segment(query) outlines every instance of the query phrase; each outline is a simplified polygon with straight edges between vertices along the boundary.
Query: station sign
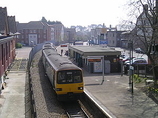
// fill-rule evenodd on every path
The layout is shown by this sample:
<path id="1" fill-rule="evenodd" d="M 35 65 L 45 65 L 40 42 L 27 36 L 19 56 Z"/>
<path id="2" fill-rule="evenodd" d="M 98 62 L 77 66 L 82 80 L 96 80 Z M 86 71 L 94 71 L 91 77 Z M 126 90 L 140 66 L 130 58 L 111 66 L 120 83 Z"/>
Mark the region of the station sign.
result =
<path id="1" fill-rule="evenodd" d="M 89 62 L 101 62 L 101 59 L 88 59 Z"/>
<path id="2" fill-rule="evenodd" d="M 89 62 L 101 62 L 102 58 L 102 56 L 89 56 L 87 57 L 88 61 Z"/>

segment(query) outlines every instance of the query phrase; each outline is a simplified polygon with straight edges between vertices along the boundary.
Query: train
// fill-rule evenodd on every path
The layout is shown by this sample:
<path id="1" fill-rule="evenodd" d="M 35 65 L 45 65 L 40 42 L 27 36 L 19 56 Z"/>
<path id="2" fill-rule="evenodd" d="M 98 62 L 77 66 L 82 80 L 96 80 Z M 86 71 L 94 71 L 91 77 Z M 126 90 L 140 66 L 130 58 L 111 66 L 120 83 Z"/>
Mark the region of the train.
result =
<path id="1" fill-rule="evenodd" d="M 83 70 L 71 62 L 68 58 L 64 57 L 61 56 L 63 55 L 58 54 L 56 50 L 52 44 L 50 43 L 45 43 L 42 48 L 42 62 L 46 73 L 56 94 L 57 100 L 61 101 L 74 100 L 80 99 L 82 97 L 84 89 L 83 74 Z"/>

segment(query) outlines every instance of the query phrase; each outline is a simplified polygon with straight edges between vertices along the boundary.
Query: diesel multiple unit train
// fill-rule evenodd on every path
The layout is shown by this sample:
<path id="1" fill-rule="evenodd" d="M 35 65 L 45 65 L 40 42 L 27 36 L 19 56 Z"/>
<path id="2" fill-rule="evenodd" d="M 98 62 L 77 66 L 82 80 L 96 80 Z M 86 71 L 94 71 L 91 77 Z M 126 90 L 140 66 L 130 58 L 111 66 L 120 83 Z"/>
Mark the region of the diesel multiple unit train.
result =
<path id="1" fill-rule="evenodd" d="M 61 101 L 69 100 L 73 99 L 75 100 L 79 98 L 80 98 L 83 93 L 84 85 L 83 80 L 83 76 L 82 69 L 77 66 L 74 64 L 69 60 L 65 57 L 63 57 L 57 53 L 56 49 L 55 49 L 51 43 L 46 43 L 43 45 L 42 54 L 42 61 L 47 75 L 50 81 L 57 96 L 57 99 Z"/>

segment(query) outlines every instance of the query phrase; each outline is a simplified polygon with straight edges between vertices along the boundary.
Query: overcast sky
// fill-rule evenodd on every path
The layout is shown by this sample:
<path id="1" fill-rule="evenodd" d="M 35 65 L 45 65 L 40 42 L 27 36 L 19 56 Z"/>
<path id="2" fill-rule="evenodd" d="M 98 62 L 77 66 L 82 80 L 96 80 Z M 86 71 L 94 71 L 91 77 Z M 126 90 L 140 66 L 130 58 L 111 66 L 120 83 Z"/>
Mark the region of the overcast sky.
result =
<path id="1" fill-rule="evenodd" d="M 101 24 L 105 23 L 105 26 L 109 27 L 109 25 L 115 26 L 120 23 L 120 22 L 127 14 L 127 13 L 124 6 L 125 6 L 127 0 L 0 0 L 0 3 L 1 7 L 7 7 L 7 11 L 9 16 L 14 16 L 16 17 L 16 21 L 18 21 L 21 23 L 26 23 L 30 21 L 37 21 L 41 20 L 43 16 L 48 20 L 53 21 L 60 21 L 62 22 L 64 26 L 69 27 L 73 25 L 77 25 L 86 26 L 93 24 Z"/>

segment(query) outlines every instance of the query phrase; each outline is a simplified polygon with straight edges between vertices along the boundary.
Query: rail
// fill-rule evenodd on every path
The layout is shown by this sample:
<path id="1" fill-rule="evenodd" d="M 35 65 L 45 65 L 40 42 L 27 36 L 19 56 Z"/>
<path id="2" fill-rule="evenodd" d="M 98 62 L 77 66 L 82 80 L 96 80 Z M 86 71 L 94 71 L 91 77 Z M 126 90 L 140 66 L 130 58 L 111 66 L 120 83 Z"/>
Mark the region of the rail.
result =
<path id="1" fill-rule="evenodd" d="M 62 105 L 68 117 L 69 118 L 90 118 L 86 112 L 80 105 L 78 101 L 74 101 L 72 102 L 64 102 Z"/>

